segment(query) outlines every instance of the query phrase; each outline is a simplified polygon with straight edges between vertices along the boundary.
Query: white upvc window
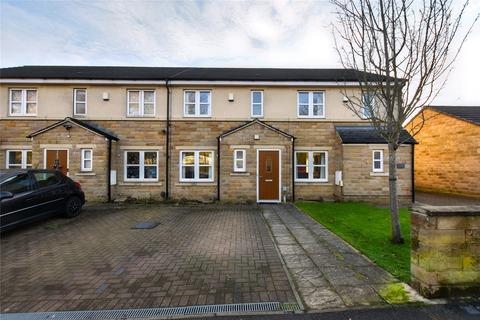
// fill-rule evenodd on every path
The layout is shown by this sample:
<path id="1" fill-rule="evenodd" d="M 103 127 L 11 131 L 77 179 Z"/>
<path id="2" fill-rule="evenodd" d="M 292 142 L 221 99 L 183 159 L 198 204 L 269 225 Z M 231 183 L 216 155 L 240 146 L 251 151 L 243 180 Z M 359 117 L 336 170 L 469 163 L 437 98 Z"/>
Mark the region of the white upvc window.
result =
<path id="1" fill-rule="evenodd" d="M 127 90 L 127 116 L 134 117 L 153 117 L 155 114 L 155 90 Z"/>
<path id="2" fill-rule="evenodd" d="M 367 119 L 371 118 L 372 114 L 371 112 L 373 109 L 375 105 L 375 97 L 373 93 L 371 92 L 362 92 L 362 99 L 361 114 L 363 119 Z"/>
<path id="3" fill-rule="evenodd" d="M 296 151 L 295 154 L 295 180 L 298 181 L 324 182 L 328 182 L 328 151 Z"/>
<path id="4" fill-rule="evenodd" d="M 256 91 L 251 91 L 251 117 L 263 117 L 263 91 L 255 90 Z"/>
<path id="5" fill-rule="evenodd" d="M 234 172 L 245 172 L 246 170 L 246 150 L 241 149 L 237 149 L 235 150 L 234 151 Z"/>
<path id="6" fill-rule="evenodd" d="M 125 181 L 143 181 L 147 182 L 152 181 L 158 181 L 158 151 L 125 151 L 125 155 L 124 178 Z"/>
<path id="7" fill-rule="evenodd" d="M 10 89 L 9 110 L 9 114 L 12 116 L 35 116 L 37 113 L 37 89 Z"/>
<path id="8" fill-rule="evenodd" d="M 211 117 L 211 91 L 207 90 L 185 90 L 184 93 L 184 117 Z"/>
<path id="9" fill-rule="evenodd" d="M 93 167 L 93 150 L 91 149 L 81 149 L 81 171 L 92 171 Z"/>
<path id="10" fill-rule="evenodd" d="M 383 172 L 384 170 L 384 161 L 383 150 L 373 150 L 372 153 L 372 171 L 375 172 Z"/>
<path id="11" fill-rule="evenodd" d="M 74 108 L 74 115 L 86 116 L 87 112 L 87 90 L 85 89 L 74 89 L 74 102 L 73 100 Z"/>
<path id="12" fill-rule="evenodd" d="M 297 95 L 297 116 L 300 118 L 325 118 L 325 91 L 299 91 Z"/>
<path id="13" fill-rule="evenodd" d="M 32 150 L 7 150 L 6 153 L 6 168 L 21 168 L 23 169 L 32 167 Z"/>
<path id="14" fill-rule="evenodd" d="M 214 155 L 213 151 L 180 151 L 180 172 L 179 174 L 181 182 L 210 182 L 214 180 L 214 161 L 213 157 Z"/>

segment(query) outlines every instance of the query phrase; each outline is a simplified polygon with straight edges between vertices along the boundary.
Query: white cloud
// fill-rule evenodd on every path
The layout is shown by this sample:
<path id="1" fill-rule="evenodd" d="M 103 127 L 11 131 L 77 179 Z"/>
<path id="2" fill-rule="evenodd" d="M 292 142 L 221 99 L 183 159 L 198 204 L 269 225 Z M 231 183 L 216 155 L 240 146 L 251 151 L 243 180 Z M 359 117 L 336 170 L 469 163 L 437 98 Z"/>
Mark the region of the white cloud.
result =
<path id="1" fill-rule="evenodd" d="M 272 2 L 228 1 L 161 1 L 41 2 L 13 2 L 2 0 L 0 4 L 1 31 L 0 40 L 0 63 L 3 67 L 30 64 L 97 65 L 193 66 L 268 67 L 339 67 L 338 59 L 333 48 L 333 40 L 329 26 L 333 9 L 328 1 L 276 1 Z M 475 81 L 480 71 L 477 55 L 480 50 L 480 36 L 477 28 L 464 49 L 445 89 L 436 101 L 447 104 L 480 104 Z M 478 1 L 471 11 L 478 12 L 480 8 Z"/>

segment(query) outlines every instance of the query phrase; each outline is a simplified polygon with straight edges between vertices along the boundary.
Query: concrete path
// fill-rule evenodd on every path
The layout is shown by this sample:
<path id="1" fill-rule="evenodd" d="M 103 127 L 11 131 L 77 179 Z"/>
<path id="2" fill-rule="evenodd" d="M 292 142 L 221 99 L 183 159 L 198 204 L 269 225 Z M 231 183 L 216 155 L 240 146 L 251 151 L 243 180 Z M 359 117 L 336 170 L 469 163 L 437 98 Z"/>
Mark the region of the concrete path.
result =
<path id="1" fill-rule="evenodd" d="M 416 203 L 422 203 L 430 205 L 443 206 L 452 206 L 473 205 L 480 205 L 480 198 L 476 198 L 464 197 L 455 195 L 451 195 L 432 193 L 416 191 L 415 196 Z"/>
<path id="2" fill-rule="evenodd" d="M 291 274 L 296 287 L 307 307 L 315 310 L 375 305 L 386 305 L 385 300 L 379 295 L 379 291 L 387 285 L 398 281 L 388 273 L 365 258 L 341 239 L 292 205 L 263 205 L 263 214 L 274 236 L 275 241 Z"/>

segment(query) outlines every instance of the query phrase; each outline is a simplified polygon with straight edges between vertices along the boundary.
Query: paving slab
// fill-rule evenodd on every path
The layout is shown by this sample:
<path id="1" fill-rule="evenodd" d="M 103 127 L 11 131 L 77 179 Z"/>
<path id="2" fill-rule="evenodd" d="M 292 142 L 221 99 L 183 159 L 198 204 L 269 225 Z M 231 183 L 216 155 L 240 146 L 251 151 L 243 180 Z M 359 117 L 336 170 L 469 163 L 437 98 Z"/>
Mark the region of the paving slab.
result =
<path id="1" fill-rule="evenodd" d="M 300 211 L 294 205 L 286 204 L 284 205 L 262 205 L 264 216 L 267 222 L 297 289 L 306 305 L 309 309 L 318 310 L 340 308 L 387 305 L 387 303 L 378 292 L 385 286 L 399 281 L 387 272 L 366 258 L 339 237 Z M 283 223 L 284 228 L 279 227 L 279 222 Z"/>

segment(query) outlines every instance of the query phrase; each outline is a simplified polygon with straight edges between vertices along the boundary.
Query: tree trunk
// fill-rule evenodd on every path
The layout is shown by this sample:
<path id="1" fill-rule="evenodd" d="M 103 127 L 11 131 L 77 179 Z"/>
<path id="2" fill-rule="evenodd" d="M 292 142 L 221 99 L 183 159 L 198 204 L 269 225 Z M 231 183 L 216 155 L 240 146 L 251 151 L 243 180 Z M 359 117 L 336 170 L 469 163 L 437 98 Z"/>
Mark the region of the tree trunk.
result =
<path id="1" fill-rule="evenodd" d="M 393 243 L 399 244 L 404 242 L 401 232 L 399 217 L 398 192 L 397 193 L 396 155 L 396 150 L 393 144 L 389 142 L 388 146 L 389 152 L 389 179 L 390 209 L 391 217 L 392 237 L 391 239 Z"/>

